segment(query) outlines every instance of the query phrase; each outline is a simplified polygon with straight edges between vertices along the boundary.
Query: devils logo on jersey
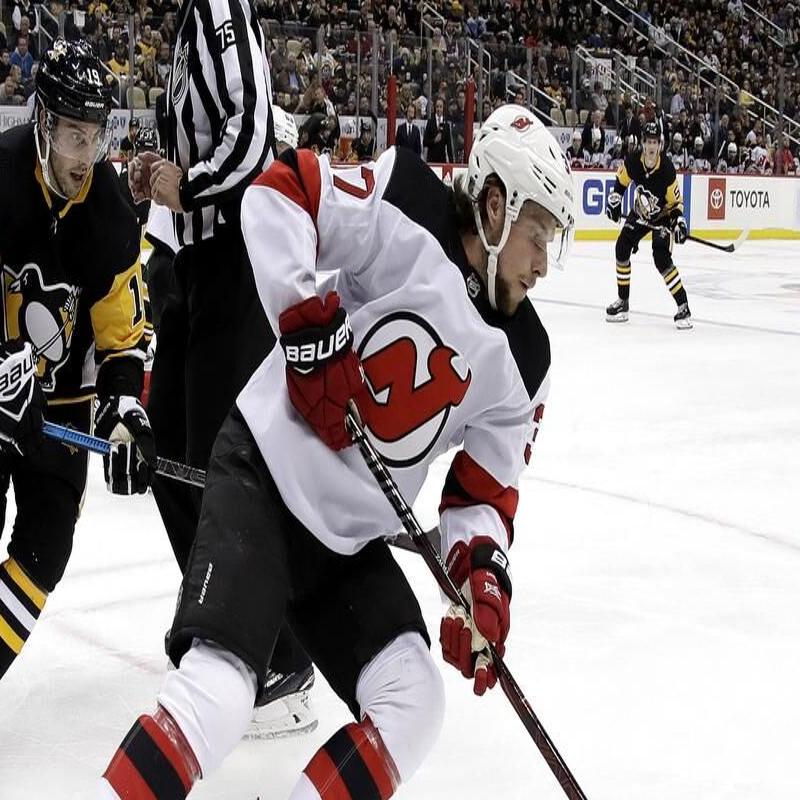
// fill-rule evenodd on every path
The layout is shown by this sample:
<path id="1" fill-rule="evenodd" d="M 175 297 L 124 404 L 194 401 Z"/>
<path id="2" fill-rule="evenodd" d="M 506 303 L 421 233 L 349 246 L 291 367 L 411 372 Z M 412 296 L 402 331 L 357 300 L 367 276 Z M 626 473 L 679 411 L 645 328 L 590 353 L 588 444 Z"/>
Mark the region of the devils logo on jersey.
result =
<path id="1" fill-rule="evenodd" d="M 398 312 L 382 319 L 366 334 L 358 350 L 371 393 L 364 416 L 369 421 L 365 429 L 388 465 L 398 467 L 410 466 L 422 460 L 433 447 L 445 426 L 451 409 L 463 401 L 471 382 L 471 371 L 461 355 L 443 342 L 436 330 L 424 319 L 410 312 Z"/>
<path id="2" fill-rule="evenodd" d="M 4 331 L 6 339 L 20 338 L 31 343 L 37 359 L 37 370 L 44 392 L 53 391 L 56 372 L 68 359 L 71 340 L 76 318 L 79 289 L 65 283 L 45 284 L 39 266 L 33 263 L 27 263 L 17 272 L 7 266 L 3 266 L 4 310 Z"/>

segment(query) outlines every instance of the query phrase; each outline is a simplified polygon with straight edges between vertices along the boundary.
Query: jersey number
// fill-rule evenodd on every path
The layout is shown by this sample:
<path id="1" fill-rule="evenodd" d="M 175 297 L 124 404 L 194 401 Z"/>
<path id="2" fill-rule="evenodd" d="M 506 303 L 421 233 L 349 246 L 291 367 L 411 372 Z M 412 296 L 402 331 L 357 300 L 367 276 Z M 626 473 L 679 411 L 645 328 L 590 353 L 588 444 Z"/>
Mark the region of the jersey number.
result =
<path id="1" fill-rule="evenodd" d="M 236 43 L 236 37 L 232 22 L 231 20 L 227 20 L 215 30 L 215 35 L 218 37 L 220 46 L 220 52 L 223 53 L 230 46 Z"/>
<path id="2" fill-rule="evenodd" d="M 134 327 L 140 323 L 143 317 L 143 305 L 142 300 L 141 289 L 137 275 L 131 277 L 129 284 L 129 290 L 132 296 L 134 309 L 132 324 Z"/>
<path id="3" fill-rule="evenodd" d="M 361 176 L 365 184 L 364 188 L 347 182 L 337 175 L 334 175 L 333 182 L 335 187 L 359 199 L 365 199 L 370 196 L 374 189 L 375 181 L 373 171 L 365 166 L 361 166 Z"/>

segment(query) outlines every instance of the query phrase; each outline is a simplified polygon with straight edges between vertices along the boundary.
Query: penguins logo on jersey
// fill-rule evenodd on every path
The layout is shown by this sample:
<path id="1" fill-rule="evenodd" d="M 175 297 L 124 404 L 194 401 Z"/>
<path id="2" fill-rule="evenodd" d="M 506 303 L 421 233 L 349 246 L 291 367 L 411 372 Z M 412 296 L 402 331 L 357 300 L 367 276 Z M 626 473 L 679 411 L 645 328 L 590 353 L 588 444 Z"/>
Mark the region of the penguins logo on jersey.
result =
<path id="1" fill-rule="evenodd" d="M 407 467 L 421 461 L 434 446 L 448 419 L 451 408 L 462 403 L 471 382 L 471 371 L 462 356 L 443 342 L 437 331 L 421 317 L 410 312 L 397 312 L 378 321 L 366 335 L 359 346 L 359 353 L 371 394 L 364 414 L 367 432 L 388 466 Z"/>
<path id="2" fill-rule="evenodd" d="M 645 220 L 651 220 L 656 218 L 659 214 L 661 210 L 660 204 L 658 198 L 651 192 L 641 186 L 637 186 L 634 195 L 634 208 L 638 216 Z"/>
<path id="3" fill-rule="evenodd" d="M 65 283 L 45 284 L 38 264 L 26 263 L 18 273 L 8 266 L 3 266 L 4 310 L 4 332 L 7 339 L 20 338 L 31 343 L 37 359 L 37 370 L 43 390 L 47 392 L 54 389 L 57 370 L 67 361 L 76 318 L 79 289 Z"/>

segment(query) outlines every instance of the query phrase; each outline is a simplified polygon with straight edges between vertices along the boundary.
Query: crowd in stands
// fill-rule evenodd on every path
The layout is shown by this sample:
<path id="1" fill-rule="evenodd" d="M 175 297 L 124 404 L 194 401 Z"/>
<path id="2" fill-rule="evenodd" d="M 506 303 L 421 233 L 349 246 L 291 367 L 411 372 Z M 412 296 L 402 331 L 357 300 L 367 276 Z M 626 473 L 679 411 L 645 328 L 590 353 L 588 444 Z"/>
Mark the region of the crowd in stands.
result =
<path id="1" fill-rule="evenodd" d="M 256 0 L 255 4 L 265 35 L 276 103 L 291 114 L 323 115 L 331 149 L 340 157 L 357 158 L 373 156 L 378 118 L 386 117 L 388 76 L 394 73 L 398 82 L 398 120 L 415 119 L 427 151 L 449 160 L 463 160 L 467 76 L 480 76 L 482 103 L 473 116 L 479 121 L 504 102 L 531 103 L 546 121 L 575 128 L 582 140 L 574 163 L 598 165 L 622 156 L 635 142 L 641 121 L 654 115 L 663 120 L 666 148 L 685 152 L 686 169 L 707 162 L 713 168 L 786 172 L 794 167 L 800 133 L 800 7 L 785 0 L 761 0 L 759 17 L 737 0 L 604 0 L 497 0 Z M 41 10 L 28 0 L 18 0 L 6 7 L 5 32 L 0 28 L 0 105 L 24 104 L 32 91 L 38 54 L 61 29 L 68 38 L 83 36 L 90 40 L 116 80 L 122 107 L 152 108 L 169 80 L 177 12 L 177 0 L 48 0 Z M 661 81 L 647 90 L 620 89 L 608 65 L 615 51 L 633 57 L 638 68 Z M 360 126 L 352 142 L 339 151 L 339 117 L 357 117 Z M 786 118 L 785 137 L 776 133 L 777 110 L 782 105 Z M 602 59 L 596 63 L 575 57 L 579 47 Z M 738 149 L 735 162 L 729 156 L 731 143 Z M 718 74 L 730 80 L 716 85 Z M 759 165 L 751 158 L 756 147 Z"/>

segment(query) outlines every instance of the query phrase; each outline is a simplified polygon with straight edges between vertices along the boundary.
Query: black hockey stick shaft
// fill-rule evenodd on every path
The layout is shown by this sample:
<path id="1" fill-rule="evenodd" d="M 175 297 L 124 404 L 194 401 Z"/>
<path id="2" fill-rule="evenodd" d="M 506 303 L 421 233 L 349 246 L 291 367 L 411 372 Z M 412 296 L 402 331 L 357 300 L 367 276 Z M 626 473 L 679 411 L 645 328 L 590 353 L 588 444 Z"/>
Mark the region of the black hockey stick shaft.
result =
<path id="1" fill-rule="evenodd" d="M 409 535 L 414 542 L 441 589 L 451 601 L 461 606 L 469 613 L 470 607 L 457 586 L 453 583 L 439 554 L 428 539 L 384 463 L 382 458 L 367 437 L 360 423 L 352 411 L 348 410 L 346 417 L 347 427 L 368 467 Z M 488 647 L 503 691 L 556 778 L 569 800 L 588 800 L 536 715 L 510 671 L 491 643 Z"/>
<path id="2" fill-rule="evenodd" d="M 74 447 L 104 455 L 109 454 L 113 446 L 109 441 L 77 430 L 73 428 L 64 426 L 49 422 L 45 422 L 43 428 L 43 434 L 66 445 Z M 155 471 L 156 473 L 199 488 L 203 488 L 205 484 L 206 474 L 204 470 L 158 456 Z"/>
<path id="3" fill-rule="evenodd" d="M 733 253 L 736 249 L 734 244 L 723 245 L 688 234 L 687 239 L 694 242 L 720 251 L 729 253 Z"/>

